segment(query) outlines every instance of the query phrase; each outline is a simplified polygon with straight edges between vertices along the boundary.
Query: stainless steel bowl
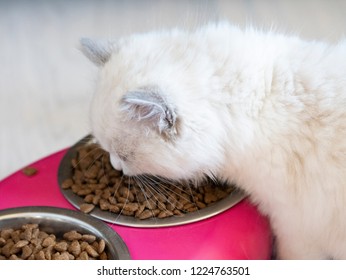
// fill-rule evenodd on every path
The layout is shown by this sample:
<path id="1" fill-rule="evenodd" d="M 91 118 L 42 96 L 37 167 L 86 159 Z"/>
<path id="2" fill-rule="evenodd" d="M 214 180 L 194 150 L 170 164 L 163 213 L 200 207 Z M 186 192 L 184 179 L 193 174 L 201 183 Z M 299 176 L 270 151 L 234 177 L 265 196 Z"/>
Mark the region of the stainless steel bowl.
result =
<path id="1" fill-rule="evenodd" d="M 245 193 L 238 189 L 235 189 L 232 193 L 225 198 L 203 209 L 194 212 L 188 213 L 181 217 L 175 216 L 160 219 L 158 218 L 152 218 L 144 220 L 140 220 L 134 217 L 116 214 L 108 211 L 104 211 L 97 207 L 91 212 L 89 214 L 95 217 L 110 223 L 134 227 L 147 227 L 145 228 L 176 226 L 195 222 L 212 217 L 234 206 L 246 197 Z M 76 156 L 77 148 L 89 142 L 95 142 L 92 136 L 88 135 L 79 141 L 68 150 L 60 163 L 58 173 L 58 182 L 62 193 L 68 201 L 78 209 L 80 209 L 80 205 L 84 203 L 83 198 L 77 195 L 70 189 L 63 189 L 61 186 L 65 179 L 72 178 L 73 170 L 71 164 L 71 160 Z"/>
<path id="2" fill-rule="evenodd" d="M 0 229 L 11 228 L 19 228 L 23 225 L 29 223 L 34 223 L 39 225 L 40 229 L 48 233 L 52 233 L 59 237 L 64 233 L 71 230 L 75 230 L 83 234 L 94 234 L 97 238 L 105 240 L 106 246 L 106 252 L 109 259 L 118 260 L 126 260 L 130 259 L 130 255 L 126 245 L 118 234 L 106 224 L 103 222 L 78 211 L 54 207 L 40 206 L 34 206 L 32 207 L 23 207 L 0 210 Z"/>

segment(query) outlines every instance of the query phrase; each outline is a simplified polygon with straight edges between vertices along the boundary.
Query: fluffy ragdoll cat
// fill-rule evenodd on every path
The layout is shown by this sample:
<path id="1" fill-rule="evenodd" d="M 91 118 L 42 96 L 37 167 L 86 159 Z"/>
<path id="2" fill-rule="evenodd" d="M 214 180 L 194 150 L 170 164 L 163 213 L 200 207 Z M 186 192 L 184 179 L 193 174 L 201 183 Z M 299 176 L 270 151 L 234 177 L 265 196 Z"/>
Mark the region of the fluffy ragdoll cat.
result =
<path id="1" fill-rule="evenodd" d="M 114 41 L 95 41 L 88 39 L 81 39 L 81 48 L 88 58 L 101 68 L 91 108 L 91 120 L 92 132 L 104 149 L 110 152 L 113 166 L 128 175 L 151 174 L 174 179 L 198 179 L 208 175 L 234 183 L 247 192 L 262 213 L 268 216 L 277 240 L 278 259 L 346 259 L 346 41 L 333 45 L 320 42 L 307 42 L 295 37 L 257 31 L 253 29 L 241 30 L 226 23 L 208 25 L 193 32 L 176 30 L 137 34 Z"/>

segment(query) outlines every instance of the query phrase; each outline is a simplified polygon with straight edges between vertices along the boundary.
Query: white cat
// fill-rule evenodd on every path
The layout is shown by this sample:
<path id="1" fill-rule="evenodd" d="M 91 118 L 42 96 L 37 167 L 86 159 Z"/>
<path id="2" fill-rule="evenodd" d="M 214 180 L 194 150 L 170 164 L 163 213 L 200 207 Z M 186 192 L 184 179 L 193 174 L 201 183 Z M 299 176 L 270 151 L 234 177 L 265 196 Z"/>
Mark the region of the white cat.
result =
<path id="1" fill-rule="evenodd" d="M 130 175 L 148 173 L 175 179 L 215 176 L 235 183 L 247 192 L 263 214 L 268 215 L 277 240 L 278 259 L 346 259 L 346 41 L 333 45 L 320 42 L 306 42 L 296 37 L 262 32 L 253 29 L 241 30 L 226 23 L 208 25 L 194 32 L 175 30 L 134 35 L 114 41 L 98 42 L 88 39 L 81 39 L 82 50 L 100 69 L 91 110 L 92 131 L 104 149 L 110 152 L 113 166 Z"/>

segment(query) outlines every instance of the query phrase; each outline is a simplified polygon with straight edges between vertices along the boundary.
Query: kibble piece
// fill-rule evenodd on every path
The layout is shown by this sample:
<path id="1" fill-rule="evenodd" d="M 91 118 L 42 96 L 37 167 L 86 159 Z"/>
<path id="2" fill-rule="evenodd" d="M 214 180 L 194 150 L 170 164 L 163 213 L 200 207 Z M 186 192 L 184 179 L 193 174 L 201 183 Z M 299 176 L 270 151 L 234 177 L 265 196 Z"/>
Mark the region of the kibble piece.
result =
<path id="1" fill-rule="evenodd" d="M 99 255 L 95 249 L 90 245 L 88 245 L 85 249 L 85 250 L 88 254 L 89 256 L 94 257 L 94 258 L 99 256 Z"/>
<path id="2" fill-rule="evenodd" d="M 20 234 L 20 238 L 25 240 L 30 241 L 32 238 L 32 230 L 33 229 L 27 228 Z"/>
<path id="3" fill-rule="evenodd" d="M 85 177 L 90 179 L 97 178 L 98 173 L 98 169 L 96 165 L 92 165 L 92 166 L 88 168 L 86 172 L 84 174 Z"/>
<path id="4" fill-rule="evenodd" d="M 186 209 L 185 211 L 188 213 L 198 211 L 198 207 L 197 206 L 193 206 L 191 207 Z"/>
<path id="5" fill-rule="evenodd" d="M 57 259 L 58 260 L 70 260 L 70 256 L 69 256 L 68 252 L 64 251 L 66 252 L 62 252 Z"/>
<path id="6" fill-rule="evenodd" d="M 4 238 L 0 237 L 0 246 L 2 246 L 6 244 L 6 240 Z"/>
<path id="7" fill-rule="evenodd" d="M 154 218 L 155 217 L 157 217 L 161 212 L 161 210 L 159 209 L 155 209 L 153 210 L 152 210 Z"/>
<path id="8" fill-rule="evenodd" d="M 139 207 L 138 203 L 128 203 L 124 205 L 123 208 L 126 211 L 134 212 L 138 210 L 139 208 Z"/>
<path id="9" fill-rule="evenodd" d="M 193 203 L 186 203 L 188 204 L 184 204 L 183 209 L 183 210 L 187 210 L 187 209 L 195 207 L 195 204 Z"/>
<path id="10" fill-rule="evenodd" d="M 25 229 L 23 230 L 28 229 L 33 230 L 38 228 L 38 224 L 24 224 L 22 227 L 22 229 Z"/>
<path id="11" fill-rule="evenodd" d="M 82 235 L 76 231 L 75 230 L 71 230 L 73 231 L 70 231 L 64 234 L 63 237 L 69 241 L 78 240 L 82 238 Z"/>
<path id="12" fill-rule="evenodd" d="M 38 247 L 36 246 L 41 246 L 43 240 L 39 238 L 33 238 L 30 240 L 30 244 L 33 244 L 31 245 Z"/>
<path id="13" fill-rule="evenodd" d="M 157 206 L 156 201 L 152 200 L 147 200 L 143 203 L 147 209 L 151 210 L 156 209 Z"/>
<path id="14" fill-rule="evenodd" d="M 28 166 L 28 167 L 23 168 L 22 171 L 26 176 L 30 177 L 36 174 L 39 171 L 36 168 Z"/>
<path id="15" fill-rule="evenodd" d="M 104 252 L 106 245 L 105 241 L 102 239 L 101 239 L 98 244 L 98 253 L 100 254 Z"/>
<path id="16" fill-rule="evenodd" d="M 85 213 L 90 213 L 95 207 L 95 205 L 93 204 L 88 203 L 84 203 L 80 205 L 80 210 Z"/>
<path id="17" fill-rule="evenodd" d="M 19 241 L 20 239 L 20 230 L 16 230 L 15 232 L 14 230 L 11 234 L 11 238 L 15 243 Z"/>
<path id="18" fill-rule="evenodd" d="M 175 214 L 171 211 L 167 210 L 166 211 L 162 211 L 159 213 L 158 218 L 164 218 L 169 217 L 174 215 Z"/>
<path id="19" fill-rule="evenodd" d="M 133 213 L 133 211 L 123 210 L 125 209 L 121 210 L 121 214 L 127 216 L 133 216 L 134 211 Z"/>
<path id="20" fill-rule="evenodd" d="M 159 194 L 155 195 L 155 199 L 160 202 L 165 203 L 167 201 L 167 197 L 163 194 L 161 193 L 157 193 Z"/>
<path id="21" fill-rule="evenodd" d="M 99 255 L 100 260 L 107 260 L 108 258 L 108 257 L 105 251 L 104 250 L 101 254 L 100 252 L 100 257 Z"/>
<path id="22" fill-rule="evenodd" d="M 208 206 L 204 203 L 200 201 L 198 201 L 197 200 L 196 205 L 199 209 L 203 209 L 204 208 Z"/>
<path id="23" fill-rule="evenodd" d="M 14 245 L 11 247 L 10 254 L 16 254 L 20 252 L 21 250 L 22 249 L 14 246 L 16 245 Z"/>
<path id="24" fill-rule="evenodd" d="M 75 260 L 75 256 L 69 253 L 67 253 L 68 255 L 69 260 Z"/>
<path id="25" fill-rule="evenodd" d="M 93 198 L 92 203 L 96 205 L 98 205 L 101 199 L 101 195 L 100 194 L 96 194 Z"/>
<path id="26" fill-rule="evenodd" d="M 180 210 L 176 209 L 173 211 L 174 215 L 179 216 L 183 216 L 184 215 Z"/>
<path id="27" fill-rule="evenodd" d="M 172 210 L 176 209 L 175 204 L 167 203 L 166 205 L 166 209 L 169 211 L 174 211 Z"/>
<path id="28" fill-rule="evenodd" d="M 80 241 L 81 250 L 84 251 L 89 244 L 90 243 L 85 242 L 87 241 L 82 241 L 81 243 Z"/>
<path id="29" fill-rule="evenodd" d="M 177 201 L 175 207 L 176 205 L 176 209 L 178 210 L 182 210 L 184 206 L 184 205 L 181 201 Z"/>
<path id="30" fill-rule="evenodd" d="M 35 254 L 35 259 L 38 260 L 45 260 L 45 255 L 43 251 L 42 250 L 38 252 Z"/>
<path id="31" fill-rule="evenodd" d="M 143 193 L 141 192 L 136 195 L 136 196 L 138 203 L 142 203 L 146 201 L 147 200 L 147 196 Z"/>
<path id="32" fill-rule="evenodd" d="M 112 204 L 114 205 L 118 203 L 118 202 L 115 196 L 112 196 L 108 198 L 108 201 Z"/>
<path id="33" fill-rule="evenodd" d="M 63 189 L 67 189 L 71 188 L 74 182 L 73 182 L 72 178 L 67 178 L 69 179 L 64 180 L 61 186 Z"/>
<path id="34" fill-rule="evenodd" d="M 138 218 L 142 220 L 150 218 L 154 216 L 153 211 L 146 209 L 148 210 L 144 210 L 140 215 L 139 213 Z"/>
<path id="35" fill-rule="evenodd" d="M 127 198 L 121 197 L 117 197 L 117 201 L 118 203 L 127 204 L 129 201 Z"/>
<path id="36" fill-rule="evenodd" d="M 13 248 L 18 248 L 20 249 L 25 246 L 29 244 L 29 241 L 25 240 L 19 240 L 18 242 L 14 244 Z"/>
<path id="37" fill-rule="evenodd" d="M 23 260 L 17 256 L 18 255 L 12 254 L 9 259 L 12 260 Z"/>
<path id="38" fill-rule="evenodd" d="M 93 191 L 92 189 L 88 188 L 82 188 L 78 190 L 77 193 L 79 196 L 83 196 L 82 197 L 92 193 Z"/>
<path id="39" fill-rule="evenodd" d="M 118 191 L 118 193 L 119 193 L 121 197 L 126 198 L 128 201 L 133 202 L 135 198 L 134 197 L 134 196 L 128 187 L 120 187 Z"/>
<path id="40" fill-rule="evenodd" d="M 36 228 L 32 230 L 32 234 L 31 239 L 35 239 L 38 238 L 40 230 L 37 228 Z"/>
<path id="41" fill-rule="evenodd" d="M 102 176 L 99 181 L 101 183 L 108 185 L 109 183 L 109 178 L 106 176 Z"/>
<path id="42" fill-rule="evenodd" d="M 72 185 L 71 189 L 74 193 L 78 194 L 79 190 L 81 190 L 82 186 L 83 188 L 83 184 L 82 182 L 78 182 L 78 180 L 75 180 L 76 183 Z"/>
<path id="43" fill-rule="evenodd" d="M 226 197 L 228 194 L 227 192 L 221 189 L 217 188 L 215 188 L 215 194 L 218 200 L 220 200 Z"/>
<path id="44" fill-rule="evenodd" d="M 39 230 L 37 238 L 39 239 L 43 239 L 42 240 L 48 237 L 50 235 L 44 231 Z"/>
<path id="45" fill-rule="evenodd" d="M 84 202 L 88 203 L 92 203 L 94 195 L 95 194 L 89 194 L 84 197 Z"/>
<path id="46" fill-rule="evenodd" d="M 52 253 L 51 258 L 53 260 L 59 260 L 60 256 L 60 254 L 61 253 L 57 252 L 53 254 Z"/>
<path id="47" fill-rule="evenodd" d="M 13 248 L 14 242 L 12 240 L 8 240 L 4 246 L 3 246 L 1 251 L 2 255 L 3 255 L 8 258 L 9 258 L 12 253 L 11 252 L 12 246 Z"/>
<path id="48" fill-rule="evenodd" d="M 145 205 L 143 204 L 139 204 L 139 207 L 135 214 L 135 216 L 137 219 L 139 215 L 144 211 L 145 207 Z"/>
<path id="49" fill-rule="evenodd" d="M 103 210 L 109 210 L 112 205 L 106 200 L 104 199 L 100 199 L 99 201 L 100 209 Z"/>
<path id="50" fill-rule="evenodd" d="M 68 246 L 67 242 L 63 241 L 59 242 L 54 245 L 54 249 L 59 252 L 62 252 L 67 251 Z"/>
<path id="51" fill-rule="evenodd" d="M 43 247 L 47 247 L 53 245 L 53 246 L 55 245 L 55 241 L 53 237 L 51 236 L 46 237 L 43 241 L 42 244 Z"/>
<path id="52" fill-rule="evenodd" d="M 108 211 L 109 210 L 111 212 L 116 213 L 120 213 L 120 208 L 116 205 L 109 205 Z"/>
<path id="53" fill-rule="evenodd" d="M 32 249 L 27 245 L 23 247 L 22 250 L 21 258 L 23 259 L 27 259 L 32 253 Z"/>
<path id="54" fill-rule="evenodd" d="M 12 229 L 3 229 L 1 232 L 1 238 L 4 238 L 6 240 L 12 237 L 11 236 L 11 235 L 14 230 Z"/>
<path id="55" fill-rule="evenodd" d="M 82 251 L 77 259 L 82 260 L 88 260 L 89 258 L 89 256 L 87 252 L 85 251 L 83 251 L 83 253 Z"/>
<path id="56" fill-rule="evenodd" d="M 211 192 L 209 192 L 205 194 L 204 201 L 207 204 L 211 204 L 209 203 L 216 202 L 218 200 L 217 196 L 213 193 Z"/>
<path id="57" fill-rule="evenodd" d="M 83 169 L 87 169 L 91 166 L 93 162 L 93 158 L 89 156 L 87 156 L 87 155 L 83 157 L 79 162 L 79 168 Z"/>
<path id="58" fill-rule="evenodd" d="M 158 209 L 163 210 L 161 211 L 165 211 L 166 210 L 166 206 L 165 203 L 164 203 L 160 201 L 158 201 L 157 204 Z"/>
<path id="59" fill-rule="evenodd" d="M 68 249 L 68 251 L 76 257 L 81 253 L 81 248 L 80 244 L 77 240 L 73 240 Z"/>
<path id="60" fill-rule="evenodd" d="M 85 234 L 81 236 L 83 237 L 81 238 L 82 240 L 87 242 L 90 243 L 94 242 L 96 240 L 96 236 L 94 235 L 89 234 Z"/>
<path id="61" fill-rule="evenodd" d="M 45 259 L 48 260 L 52 260 L 52 256 L 53 250 L 54 249 L 53 246 L 49 246 L 49 248 L 48 246 L 44 252 L 45 254 Z"/>

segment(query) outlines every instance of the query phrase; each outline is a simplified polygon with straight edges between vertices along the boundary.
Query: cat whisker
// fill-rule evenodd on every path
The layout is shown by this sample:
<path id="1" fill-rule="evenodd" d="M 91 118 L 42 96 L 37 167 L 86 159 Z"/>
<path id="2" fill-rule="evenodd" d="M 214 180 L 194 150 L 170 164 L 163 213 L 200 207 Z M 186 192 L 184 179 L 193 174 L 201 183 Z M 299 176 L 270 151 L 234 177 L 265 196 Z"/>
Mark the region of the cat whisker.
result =
<path id="1" fill-rule="evenodd" d="M 148 203 L 149 204 L 150 204 L 149 199 L 147 193 L 144 188 L 145 188 L 145 184 L 143 178 L 141 178 L 138 176 L 134 176 L 133 179 L 134 179 L 141 190 L 143 194 L 145 199 Z M 153 210 L 152 209 L 148 209 L 152 212 L 152 217 L 155 218 L 155 215 Z"/>

